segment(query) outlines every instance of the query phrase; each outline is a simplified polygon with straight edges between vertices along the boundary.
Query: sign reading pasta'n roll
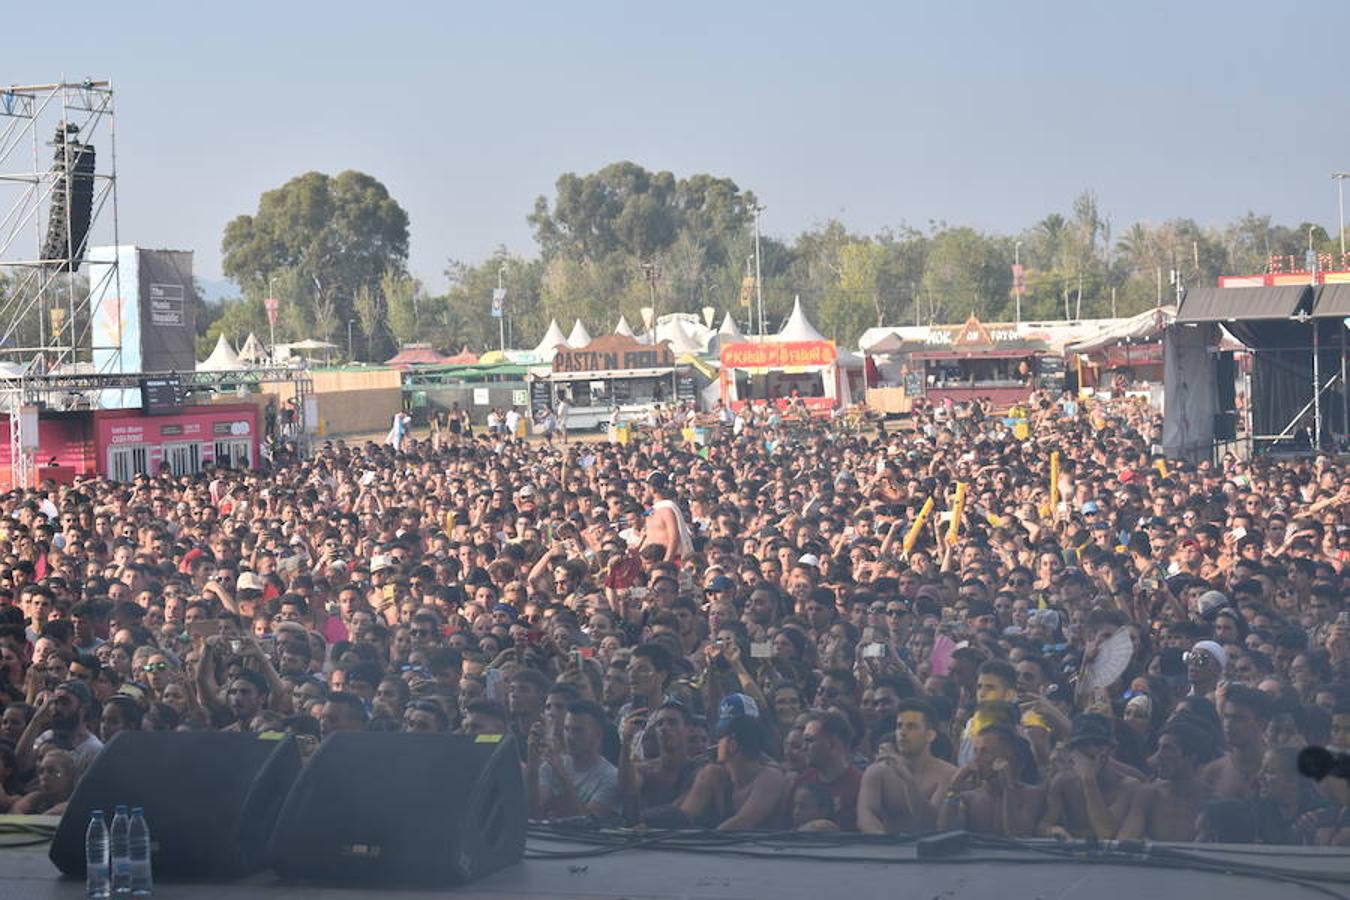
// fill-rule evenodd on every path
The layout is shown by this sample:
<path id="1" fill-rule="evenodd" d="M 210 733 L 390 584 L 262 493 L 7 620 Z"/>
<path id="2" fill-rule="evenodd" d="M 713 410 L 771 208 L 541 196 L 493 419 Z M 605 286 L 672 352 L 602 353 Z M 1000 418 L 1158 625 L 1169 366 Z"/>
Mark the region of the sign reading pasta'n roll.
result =
<path id="1" fill-rule="evenodd" d="M 594 372 L 670 368 L 675 365 L 675 357 L 667 342 L 662 342 L 655 345 L 642 344 L 635 339 L 620 335 L 609 335 L 594 340 L 584 347 L 560 349 L 554 357 L 552 368 L 554 372 Z"/>

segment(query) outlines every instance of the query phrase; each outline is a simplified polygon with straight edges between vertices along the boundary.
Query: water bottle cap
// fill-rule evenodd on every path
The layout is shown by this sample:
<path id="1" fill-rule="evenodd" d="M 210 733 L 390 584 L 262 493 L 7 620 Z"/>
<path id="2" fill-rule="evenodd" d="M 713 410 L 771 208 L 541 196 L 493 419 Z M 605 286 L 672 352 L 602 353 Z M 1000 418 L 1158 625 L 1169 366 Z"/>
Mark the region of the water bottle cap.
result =
<path id="1" fill-rule="evenodd" d="M 125 805 L 117 805 L 115 808 L 115 814 L 126 814 L 128 810 Z"/>
<path id="2" fill-rule="evenodd" d="M 142 814 L 144 813 L 144 808 L 139 806 L 130 808 L 133 815 Z"/>
<path id="3" fill-rule="evenodd" d="M 104 814 L 102 809 L 92 809 L 91 812 L 91 817 L 99 817 L 101 818 Z"/>

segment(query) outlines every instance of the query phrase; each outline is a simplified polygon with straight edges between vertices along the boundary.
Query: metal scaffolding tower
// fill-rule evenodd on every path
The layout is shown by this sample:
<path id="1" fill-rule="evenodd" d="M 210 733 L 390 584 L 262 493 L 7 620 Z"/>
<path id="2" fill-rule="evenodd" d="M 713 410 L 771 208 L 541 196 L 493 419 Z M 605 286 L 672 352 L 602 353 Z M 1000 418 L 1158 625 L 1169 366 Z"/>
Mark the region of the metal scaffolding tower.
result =
<path id="1" fill-rule="evenodd" d="M 4 368 L 0 382 L 0 413 L 9 416 L 11 463 L 15 484 L 27 484 L 32 465 L 31 451 L 24 452 L 22 409 L 26 404 L 59 407 L 67 400 L 43 394 L 40 379 L 30 385 L 28 376 L 92 370 L 93 350 L 108 350 L 113 360 L 119 359 L 120 345 L 94 348 L 94 326 L 98 313 L 96 298 L 120 296 L 120 276 L 116 260 L 100 269 L 99 284 L 91 285 L 79 269 L 92 242 L 119 244 L 114 103 L 112 86 L 107 81 L 88 79 L 78 82 L 0 86 L 0 362 Z"/>

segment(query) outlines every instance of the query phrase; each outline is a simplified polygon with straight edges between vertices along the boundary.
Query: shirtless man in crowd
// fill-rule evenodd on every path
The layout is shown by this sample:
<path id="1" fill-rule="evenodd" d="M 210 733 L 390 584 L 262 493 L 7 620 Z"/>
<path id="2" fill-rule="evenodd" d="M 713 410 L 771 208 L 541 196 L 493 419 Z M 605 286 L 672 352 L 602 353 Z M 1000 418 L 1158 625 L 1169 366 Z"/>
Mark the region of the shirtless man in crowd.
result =
<path id="1" fill-rule="evenodd" d="M 1125 820 L 1117 834 L 1118 839 L 1146 838 L 1164 841 L 1195 841 L 1197 818 L 1210 796 L 1210 790 L 1199 777 L 1199 758 L 1205 744 L 1205 734 L 1195 725 L 1185 721 L 1169 724 L 1160 734 L 1157 751 L 1151 760 L 1159 779 L 1143 786 L 1135 794 Z"/>
<path id="2" fill-rule="evenodd" d="M 938 830 L 959 829 L 1005 837 L 1033 836 L 1046 804 L 1046 791 L 1042 786 L 1025 783 L 1024 760 L 1029 757 L 1030 747 L 1019 747 L 1019 738 L 1013 729 L 1005 725 L 989 725 L 975 737 L 975 755 L 973 761 L 957 772 L 947 790 L 938 818 Z"/>
<path id="3" fill-rule="evenodd" d="M 909 699 L 900 701 L 895 721 L 895 753 L 886 755 L 868 767 L 864 773 L 860 789 L 857 818 L 859 830 L 871 834 L 915 834 L 933 830 L 937 823 L 939 805 L 957 771 L 956 767 L 932 755 L 931 747 L 938 734 L 935 714 L 929 704 L 922 700 Z"/>
<path id="4" fill-rule="evenodd" d="M 768 743 L 762 723 L 750 716 L 738 716 L 720 724 L 717 764 L 706 766 L 700 771 L 687 795 L 677 804 L 689 819 L 696 824 L 715 824 L 718 830 L 777 829 L 785 819 L 791 780 L 767 755 Z"/>

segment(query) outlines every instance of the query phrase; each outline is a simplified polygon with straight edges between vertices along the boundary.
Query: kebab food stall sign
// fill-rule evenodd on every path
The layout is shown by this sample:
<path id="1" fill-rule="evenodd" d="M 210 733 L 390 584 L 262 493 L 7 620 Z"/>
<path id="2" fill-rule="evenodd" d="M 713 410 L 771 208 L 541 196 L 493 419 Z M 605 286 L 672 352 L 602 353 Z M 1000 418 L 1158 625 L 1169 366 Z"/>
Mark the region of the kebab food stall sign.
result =
<path id="1" fill-rule="evenodd" d="M 802 367 L 830 365 L 836 361 L 837 353 L 834 343 L 829 341 L 808 341 L 802 342 L 748 343 L 729 344 L 722 347 L 720 353 L 723 368 L 748 369 L 784 369 Z"/>

